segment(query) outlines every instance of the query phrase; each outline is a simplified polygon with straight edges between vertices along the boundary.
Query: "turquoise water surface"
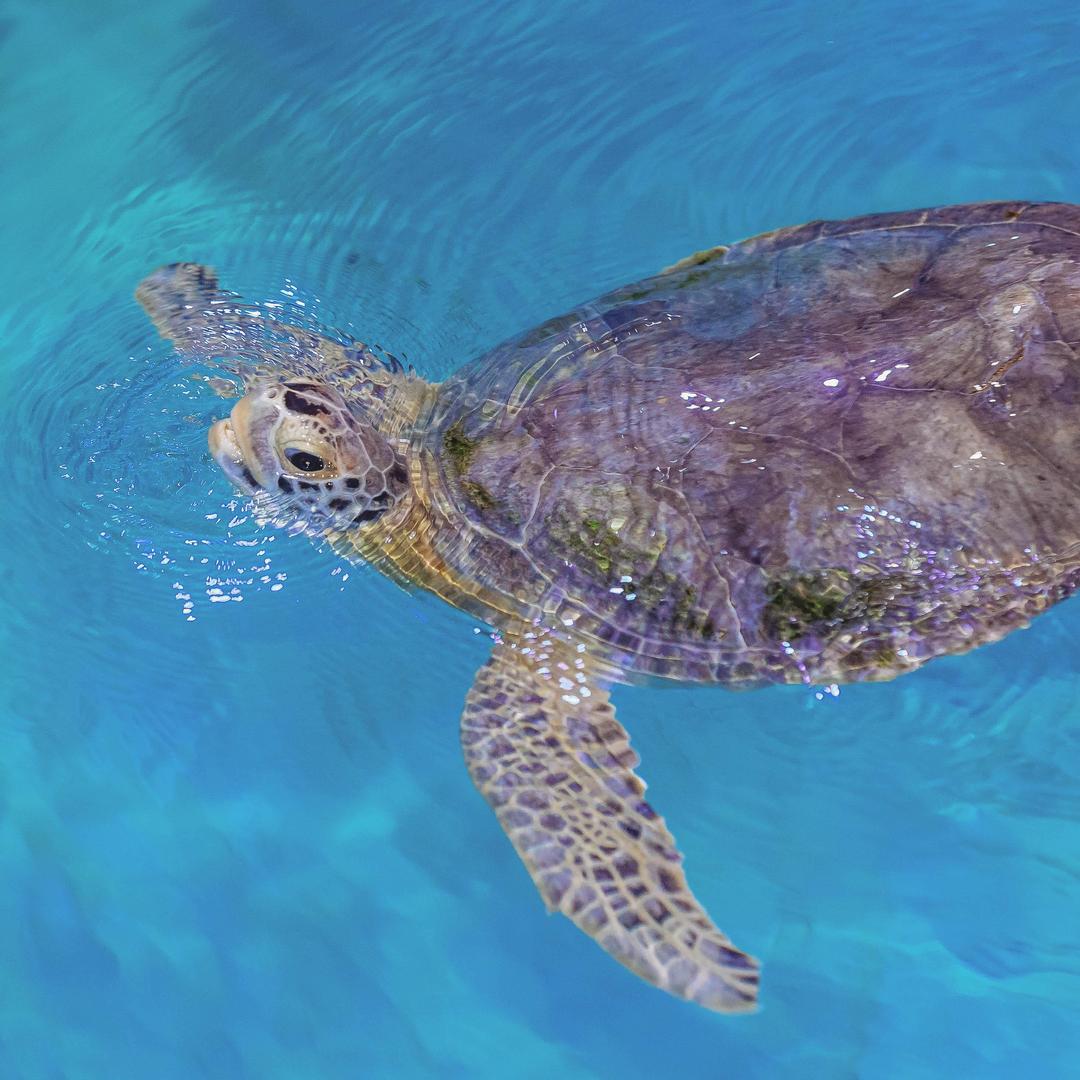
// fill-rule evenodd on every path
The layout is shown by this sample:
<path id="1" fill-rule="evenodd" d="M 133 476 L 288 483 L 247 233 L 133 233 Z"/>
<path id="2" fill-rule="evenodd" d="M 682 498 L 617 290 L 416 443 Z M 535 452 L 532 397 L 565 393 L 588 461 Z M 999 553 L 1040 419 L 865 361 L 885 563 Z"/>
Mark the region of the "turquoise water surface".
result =
<path id="1" fill-rule="evenodd" d="M 1080 606 L 1069 602 L 1007 641 L 885 685 L 844 688 L 837 698 L 807 690 L 619 689 L 614 697 L 700 897 L 726 932 L 764 962 L 762 1009 L 750 1017 L 722 1018 L 671 999 L 628 975 L 563 919 L 551 918 L 461 763 L 456 718 L 490 642 L 472 620 L 254 520 L 206 455 L 205 427 L 229 407 L 158 339 L 131 298 L 138 279 L 161 263 L 186 258 L 214 264 L 227 287 L 385 347 L 435 380 L 506 336 L 705 246 L 811 218 L 1002 197 L 1080 201 L 1080 25 L 1074 3 L 699 3 L 484 0 L 451 4 L 8 0 L 0 8 L 0 172 L 4 201 L 0 294 L 0 450 L 6 465 L 0 574 L 0 1078 L 244 1078 L 463 1077 L 1062 1078 L 1080 1075 Z"/>

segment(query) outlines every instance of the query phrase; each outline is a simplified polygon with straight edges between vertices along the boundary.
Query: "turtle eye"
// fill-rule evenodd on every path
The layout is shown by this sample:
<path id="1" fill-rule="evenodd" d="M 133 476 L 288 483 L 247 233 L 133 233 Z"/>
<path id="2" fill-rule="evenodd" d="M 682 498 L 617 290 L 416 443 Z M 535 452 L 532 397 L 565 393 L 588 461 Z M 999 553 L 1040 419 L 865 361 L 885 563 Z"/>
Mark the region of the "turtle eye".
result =
<path id="1" fill-rule="evenodd" d="M 284 456 L 293 467 L 302 472 L 317 472 L 326 469 L 326 463 L 321 457 L 306 450 L 296 447 L 287 447 L 284 451 Z"/>

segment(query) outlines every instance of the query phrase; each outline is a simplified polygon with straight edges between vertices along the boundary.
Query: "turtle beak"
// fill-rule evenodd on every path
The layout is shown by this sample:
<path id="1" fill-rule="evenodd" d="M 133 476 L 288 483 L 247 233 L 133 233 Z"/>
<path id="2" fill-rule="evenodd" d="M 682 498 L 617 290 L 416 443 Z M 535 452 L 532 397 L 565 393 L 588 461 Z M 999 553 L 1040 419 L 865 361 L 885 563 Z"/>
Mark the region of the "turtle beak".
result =
<path id="1" fill-rule="evenodd" d="M 258 489 L 258 484 L 246 464 L 234 431 L 230 419 L 223 419 L 214 423 L 208 432 L 208 444 L 211 455 L 233 485 L 246 494 L 254 494 Z"/>
<path id="2" fill-rule="evenodd" d="M 280 421 L 280 412 L 264 392 L 255 391 L 246 395 L 235 404 L 229 417 L 214 423 L 208 435 L 209 449 L 216 462 L 234 484 L 246 494 L 252 494 L 259 490 L 273 490 L 280 474 L 274 450 L 274 433 Z"/>

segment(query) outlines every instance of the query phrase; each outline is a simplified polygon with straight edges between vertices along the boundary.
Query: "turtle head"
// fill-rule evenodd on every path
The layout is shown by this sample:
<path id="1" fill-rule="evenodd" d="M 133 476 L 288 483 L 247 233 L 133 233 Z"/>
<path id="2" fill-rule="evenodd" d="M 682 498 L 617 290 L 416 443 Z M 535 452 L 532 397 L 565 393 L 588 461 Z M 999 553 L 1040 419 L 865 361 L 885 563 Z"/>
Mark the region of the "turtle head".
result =
<path id="1" fill-rule="evenodd" d="M 338 391 L 326 384 L 306 379 L 295 380 L 256 382 L 236 404 L 229 418 L 216 422 L 209 431 L 209 451 L 232 482 L 245 493 L 267 492 L 276 508 L 287 510 L 318 529 L 342 531 L 372 523 L 390 510 L 407 492 L 409 485 L 405 462 L 369 419 L 353 410 Z"/>

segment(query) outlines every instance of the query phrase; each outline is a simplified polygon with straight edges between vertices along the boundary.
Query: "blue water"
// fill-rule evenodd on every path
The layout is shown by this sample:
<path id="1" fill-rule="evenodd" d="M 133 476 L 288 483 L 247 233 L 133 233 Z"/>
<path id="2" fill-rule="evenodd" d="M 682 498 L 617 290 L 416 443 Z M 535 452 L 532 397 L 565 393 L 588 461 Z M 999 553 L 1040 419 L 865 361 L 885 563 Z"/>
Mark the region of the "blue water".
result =
<path id="1" fill-rule="evenodd" d="M 634 979 L 543 905 L 459 760 L 458 709 L 490 642 L 469 619 L 255 521 L 206 456 L 205 427 L 228 407 L 152 333 L 130 296 L 139 278 L 161 262 L 190 258 L 217 266 L 227 286 L 388 348 L 434 379 L 505 336 L 707 245 L 815 217 L 993 198 L 1080 199 L 1080 27 L 1073 3 L 702 3 L 485 0 L 457 4 L 10 0 L 0 8 L 0 183 L 4 201 L 0 294 L 0 459 L 5 463 L 0 571 L 0 1073 L 2 1078 L 704 1077 L 792 1078 L 1073 1077 L 1080 1071 L 1080 713 L 1077 700 L 1080 605 L 1067 603 L 1004 643 L 885 685 L 845 688 L 836 699 L 806 690 L 620 689 L 615 701 L 641 755 L 651 797 L 678 836 L 696 892 L 726 931 L 764 961 L 763 1006 L 755 1016 L 726 1019 L 675 1001 Z"/>

